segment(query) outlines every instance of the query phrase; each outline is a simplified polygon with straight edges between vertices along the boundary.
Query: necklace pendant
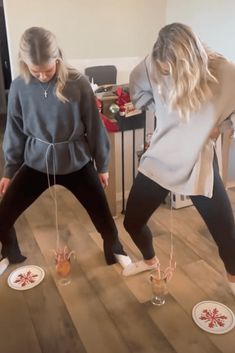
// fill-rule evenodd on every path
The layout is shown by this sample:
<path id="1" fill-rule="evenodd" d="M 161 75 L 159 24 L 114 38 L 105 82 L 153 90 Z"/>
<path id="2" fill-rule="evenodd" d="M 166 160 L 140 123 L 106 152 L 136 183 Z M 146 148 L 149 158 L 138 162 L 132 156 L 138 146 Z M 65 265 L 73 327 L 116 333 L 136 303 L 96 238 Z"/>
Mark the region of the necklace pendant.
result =
<path id="1" fill-rule="evenodd" d="M 43 93 L 45 100 L 48 96 L 48 92 L 50 85 L 51 82 L 48 83 L 47 87 L 44 88 L 44 87 L 39 80 L 39 84 L 42 90 L 43 90 Z"/>

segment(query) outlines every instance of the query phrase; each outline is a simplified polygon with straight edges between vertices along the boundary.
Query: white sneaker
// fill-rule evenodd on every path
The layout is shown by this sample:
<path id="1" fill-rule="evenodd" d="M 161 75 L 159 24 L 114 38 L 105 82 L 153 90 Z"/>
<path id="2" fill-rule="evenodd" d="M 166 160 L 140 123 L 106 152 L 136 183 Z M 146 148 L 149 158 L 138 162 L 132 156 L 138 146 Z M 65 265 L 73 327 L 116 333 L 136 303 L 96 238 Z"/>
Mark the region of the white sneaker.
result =
<path id="1" fill-rule="evenodd" d="M 3 258 L 0 262 L 0 275 L 2 275 L 9 265 L 9 261 L 8 258 Z"/>
<path id="2" fill-rule="evenodd" d="M 114 254 L 115 257 L 117 261 L 121 266 L 124 269 L 132 263 L 132 261 L 128 255 L 118 254 Z"/>
<path id="3" fill-rule="evenodd" d="M 123 276 L 128 276 L 135 275 L 142 272 L 152 270 L 158 268 L 159 264 L 159 262 L 158 261 L 152 265 L 149 265 L 143 260 L 136 262 L 129 265 L 125 268 L 124 267 L 123 273 L 122 271 Z"/>

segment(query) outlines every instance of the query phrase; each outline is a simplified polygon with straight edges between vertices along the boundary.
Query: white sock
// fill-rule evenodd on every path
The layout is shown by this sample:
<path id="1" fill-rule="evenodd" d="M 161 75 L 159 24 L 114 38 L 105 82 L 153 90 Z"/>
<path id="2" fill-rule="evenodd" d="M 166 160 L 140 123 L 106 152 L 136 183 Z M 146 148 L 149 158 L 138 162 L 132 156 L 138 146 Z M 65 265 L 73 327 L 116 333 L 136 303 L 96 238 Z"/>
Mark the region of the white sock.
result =
<path id="1" fill-rule="evenodd" d="M 235 282 L 228 282 L 231 290 L 233 294 L 234 296 L 235 294 Z"/>
<path id="2" fill-rule="evenodd" d="M 125 268 L 132 263 L 132 262 L 129 256 L 128 255 L 118 254 L 114 254 L 115 257 L 117 261 L 121 266 L 123 268 Z"/>
<path id="3" fill-rule="evenodd" d="M 0 275 L 2 275 L 9 265 L 9 261 L 8 258 L 3 258 L 0 262 Z"/>

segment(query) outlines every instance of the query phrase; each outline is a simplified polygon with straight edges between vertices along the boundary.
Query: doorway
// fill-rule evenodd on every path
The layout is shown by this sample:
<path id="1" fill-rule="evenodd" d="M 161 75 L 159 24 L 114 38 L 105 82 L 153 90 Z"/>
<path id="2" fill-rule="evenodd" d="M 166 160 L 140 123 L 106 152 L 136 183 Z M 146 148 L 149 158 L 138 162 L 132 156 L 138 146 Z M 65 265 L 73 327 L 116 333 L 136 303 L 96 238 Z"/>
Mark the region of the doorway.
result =
<path id="1" fill-rule="evenodd" d="M 3 3 L 3 0 L 0 0 L 0 113 L 5 115 L 6 111 L 7 97 L 10 86 L 12 80 L 10 64 L 9 55 L 7 36 L 5 19 Z"/>

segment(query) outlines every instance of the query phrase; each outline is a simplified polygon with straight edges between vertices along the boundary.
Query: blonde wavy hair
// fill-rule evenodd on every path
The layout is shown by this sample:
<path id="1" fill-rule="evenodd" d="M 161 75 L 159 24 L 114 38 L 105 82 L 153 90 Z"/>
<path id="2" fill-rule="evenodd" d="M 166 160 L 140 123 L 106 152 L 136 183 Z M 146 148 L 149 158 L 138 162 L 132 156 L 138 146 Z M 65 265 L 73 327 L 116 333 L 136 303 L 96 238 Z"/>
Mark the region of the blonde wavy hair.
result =
<path id="1" fill-rule="evenodd" d="M 56 71 L 57 81 L 55 87 L 55 94 L 59 100 L 65 103 L 68 100 L 63 93 L 63 90 L 67 81 L 71 79 L 76 79 L 80 75 L 78 71 L 68 66 L 64 61 L 62 52 L 57 43 L 56 38 L 53 33 L 41 27 L 31 27 L 26 30 L 23 34 L 20 41 L 18 59 L 20 74 L 27 83 L 30 81 L 31 75 L 28 68 L 27 63 L 30 63 L 37 66 L 49 64 L 51 60 L 56 59 Z"/>
<path id="2" fill-rule="evenodd" d="M 191 28 L 186 25 L 179 23 L 174 23 L 164 26 L 160 31 L 156 42 L 152 51 L 152 58 L 156 66 L 156 72 L 162 73 L 156 77 L 161 93 L 164 85 L 163 74 L 166 74 L 162 68 L 162 64 L 168 65 L 169 71 L 172 81 L 172 87 L 169 94 L 169 104 L 171 110 L 177 110 L 181 118 L 188 119 L 191 111 L 198 111 L 204 102 L 208 101 L 212 98 L 214 88 L 218 83 L 218 79 L 216 73 L 216 63 L 219 60 L 225 60 L 220 54 L 210 51 L 201 41 Z"/>

